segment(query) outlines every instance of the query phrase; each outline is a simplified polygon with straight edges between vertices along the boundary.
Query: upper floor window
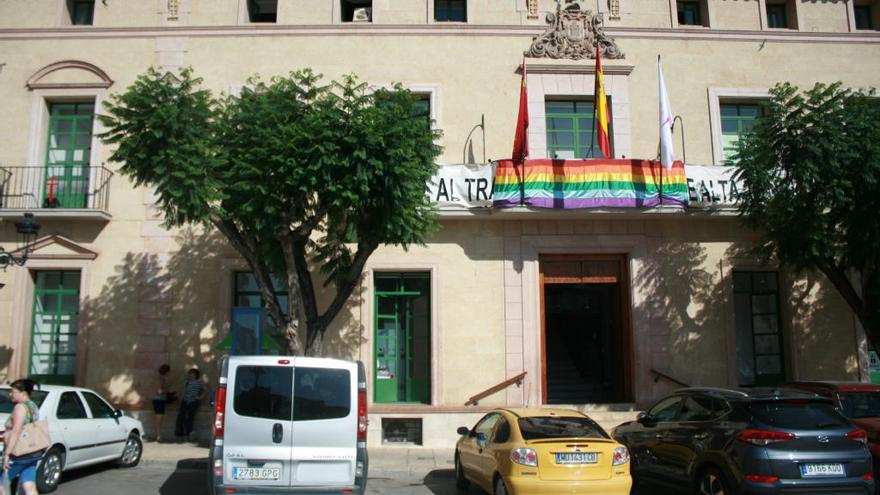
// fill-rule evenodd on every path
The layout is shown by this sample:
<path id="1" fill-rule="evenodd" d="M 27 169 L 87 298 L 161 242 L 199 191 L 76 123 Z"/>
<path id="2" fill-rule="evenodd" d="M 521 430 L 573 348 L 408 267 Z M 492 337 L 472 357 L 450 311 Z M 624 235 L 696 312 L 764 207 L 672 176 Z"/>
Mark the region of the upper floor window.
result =
<path id="1" fill-rule="evenodd" d="M 434 20 L 437 22 L 467 22 L 467 0 L 434 0 Z"/>
<path id="2" fill-rule="evenodd" d="M 676 3 L 678 24 L 681 26 L 707 26 L 708 16 L 706 12 L 706 7 L 705 0 L 678 0 Z"/>
<path id="3" fill-rule="evenodd" d="M 545 103 L 547 141 L 548 158 L 570 159 L 599 158 L 603 157 L 596 134 L 596 127 L 594 117 L 594 102 L 590 100 L 550 100 Z M 609 129 L 609 134 L 611 138 L 613 150 L 613 129 Z M 609 114 L 611 114 L 611 97 L 608 101 Z"/>
<path id="4" fill-rule="evenodd" d="M 71 25 L 93 25 L 94 13 L 95 4 L 94 0 L 67 0 L 67 6 Z"/>
<path id="5" fill-rule="evenodd" d="M 417 117 L 420 119 L 423 119 L 430 124 L 432 119 L 431 104 L 431 94 L 423 94 L 417 93 L 413 95 L 416 99 L 416 108 L 418 113 Z"/>
<path id="6" fill-rule="evenodd" d="M 741 137 L 751 129 L 757 119 L 761 114 L 761 106 L 757 103 L 722 103 L 720 106 L 722 137 L 722 145 L 725 162 L 730 162 L 737 147 L 737 144 Z"/>
<path id="7" fill-rule="evenodd" d="M 783 2 L 778 4 L 766 3 L 767 23 L 768 27 L 773 28 L 786 28 L 788 27 L 786 11 L 786 6 Z"/>
<path id="8" fill-rule="evenodd" d="M 876 5 L 872 5 L 872 3 L 867 2 L 857 3 L 854 6 L 855 30 L 874 30 L 876 25 L 874 17 L 878 8 Z"/>
<path id="9" fill-rule="evenodd" d="M 277 0 L 248 0 L 247 5 L 249 21 L 253 23 L 273 23 L 277 22 Z"/>
<path id="10" fill-rule="evenodd" d="M 372 0 L 341 0 L 341 22 L 372 22 Z"/>

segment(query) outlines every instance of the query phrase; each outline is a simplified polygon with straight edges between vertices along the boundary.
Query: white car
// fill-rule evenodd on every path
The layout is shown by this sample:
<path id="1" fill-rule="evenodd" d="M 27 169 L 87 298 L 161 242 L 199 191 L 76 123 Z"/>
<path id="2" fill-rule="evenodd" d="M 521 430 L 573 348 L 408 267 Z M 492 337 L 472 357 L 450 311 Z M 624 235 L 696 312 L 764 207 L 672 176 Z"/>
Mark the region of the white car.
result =
<path id="1" fill-rule="evenodd" d="M 123 415 L 122 411 L 114 408 L 94 391 L 84 388 L 50 385 L 43 385 L 30 396 L 39 407 L 40 419 L 47 419 L 52 443 L 39 465 L 37 475 L 37 487 L 40 494 L 56 490 L 63 471 L 109 461 L 116 461 L 120 467 L 133 467 L 139 463 L 143 448 L 141 437 L 145 429 L 140 421 Z M 0 391 L 0 429 L 4 429 L 5 423 L 13 408 L 9 395 L 9 386 L 1 386 Z M 0 454 L 6 446 L 0 439 Z"/>

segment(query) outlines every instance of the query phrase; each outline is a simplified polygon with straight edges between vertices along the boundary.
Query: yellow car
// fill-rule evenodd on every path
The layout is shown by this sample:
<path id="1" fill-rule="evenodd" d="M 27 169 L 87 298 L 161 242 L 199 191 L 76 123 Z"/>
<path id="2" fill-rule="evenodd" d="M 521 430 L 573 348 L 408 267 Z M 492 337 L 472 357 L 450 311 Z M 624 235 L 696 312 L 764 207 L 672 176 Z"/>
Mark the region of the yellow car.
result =
<path id="1" fill-rule="evenodd" d="M 574 410 L 558 409 L 527 409 L 501 408 L 488 413 L 472 429 L 465 427 L 457 428 L 461 437 L 457 443 L 455 453 L 455 474 L 457 487 L 464 490 L 472 482 L 489 493 L 497 495 L 532 495 L 579 494 L 628 495 L 632 484 L 630 473 L 630 456 L 627 448 L 613 440 L 601 427 L 587 416 Z"/>

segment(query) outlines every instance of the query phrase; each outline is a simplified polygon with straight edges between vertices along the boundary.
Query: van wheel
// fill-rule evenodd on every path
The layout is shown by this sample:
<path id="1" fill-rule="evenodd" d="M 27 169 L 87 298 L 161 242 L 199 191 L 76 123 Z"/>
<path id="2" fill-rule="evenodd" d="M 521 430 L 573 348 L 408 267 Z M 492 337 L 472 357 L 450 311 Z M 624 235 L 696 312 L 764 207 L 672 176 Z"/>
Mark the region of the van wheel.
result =
<path id="1" fill-rule="evenodd" d="M 123 452 L 120 458 L 117 462 L 118 467 L 127 468 L 136 466 L 139 462 L 141 458 L 143 450 L 142 442 L 137 433 L 132 433 L 126 441 Z"/>
<path id="2" fill-rule="evenodd" d="M 738 490 L 732 486 L 725 475 L 717 468 L 711 467 L 702 471 L 697 481 L 696 492 L 699 495 L 738 495 Z"/>
<path id="3" fill-rule="evenodd" d="M 36 481 L 37 491 L 42 494 L 54 492 L 57 488 L 63 471 L 64 455 L 62 451 L 57 447 L 53 447 L 45 454 L 40 462 L 36 475 Z"/>
<path id="4" fill-rule="evenodd" d="M 455 483 L 457 488 L 463 490 L 467 489 L 470 484 L 469 480 L 465 477 L 461 463 L 459 454 L 456 452 L 454 459 L 455 479 Z"/>
<path id="5" fill-rule="evenodd" d="M 508 493 L 506 486 L 502 478 L 500 476 L 496 479 L 495 486 L 494 495 L 507 495 Z"/>

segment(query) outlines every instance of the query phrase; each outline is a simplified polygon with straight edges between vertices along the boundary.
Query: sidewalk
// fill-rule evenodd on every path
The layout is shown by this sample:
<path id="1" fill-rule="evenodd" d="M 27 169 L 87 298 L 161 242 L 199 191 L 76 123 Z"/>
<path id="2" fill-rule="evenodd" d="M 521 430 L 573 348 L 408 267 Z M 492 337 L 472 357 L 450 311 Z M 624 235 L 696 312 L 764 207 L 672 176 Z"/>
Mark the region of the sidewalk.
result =
<path id="1" fill-rule="evenodd" d="M 368 447 L 369 461 L 369 478 L 422 478 L 433 470 L 453 470 L 453 449 L 437 449 L 398 447 Z M 190 443 L 167 443 L 145 442 L 142 463 L 175 463 L 182 460 L 207 459 L 209 452 L 208 447 Z"/>

